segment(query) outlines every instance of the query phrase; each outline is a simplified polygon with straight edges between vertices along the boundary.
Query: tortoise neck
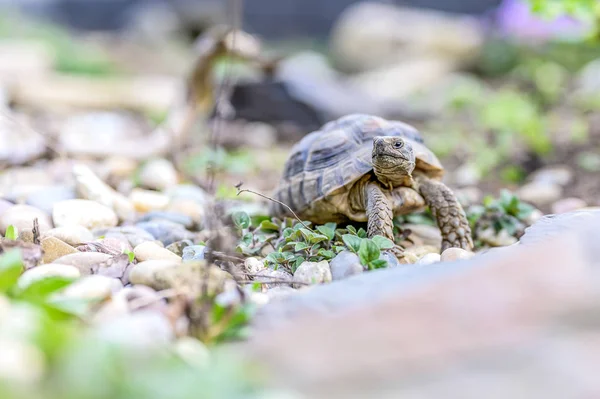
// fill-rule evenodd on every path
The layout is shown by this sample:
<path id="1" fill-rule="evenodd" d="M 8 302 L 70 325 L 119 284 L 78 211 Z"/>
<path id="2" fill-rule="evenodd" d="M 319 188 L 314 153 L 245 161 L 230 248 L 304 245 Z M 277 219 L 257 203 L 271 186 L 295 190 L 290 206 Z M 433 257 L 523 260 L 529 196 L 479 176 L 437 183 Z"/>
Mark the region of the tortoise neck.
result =
<path id="1" fill-rule="evenodd" d="M 411 168 L 410 165 L 402 164 L 392 166 L 385 168 L 373 163 L 373 169 L 374 175 L 381 184 L 389 188 L 404 186 L 412 186 L 413 182 L 412 174 L 411 173 L 414 168 L 414 163 Z"/>

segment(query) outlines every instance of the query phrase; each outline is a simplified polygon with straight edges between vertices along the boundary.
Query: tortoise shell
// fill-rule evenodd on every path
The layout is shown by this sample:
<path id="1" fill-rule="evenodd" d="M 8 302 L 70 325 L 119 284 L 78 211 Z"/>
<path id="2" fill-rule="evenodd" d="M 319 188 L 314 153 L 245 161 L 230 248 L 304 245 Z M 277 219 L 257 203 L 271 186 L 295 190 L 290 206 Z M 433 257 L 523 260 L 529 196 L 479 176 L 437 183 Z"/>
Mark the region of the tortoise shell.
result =
<path id="1" fill-rule="evenodd" d="M 365 176 L 372 173 L 372 148 L 373 138 L 377 136 L 400 136 L 413 147 L 416 159 L 415 171 L 419 171 L 435 179 L 441 179 L 444 172 L 442 165 L 434 153 L 427 148 L 419 131 L 408 124 L 398 121 L 390 121 L 379 117 L 362 114 L 351 114 L 325 124 L 322 128 L 307 135 L 293 147 L 284 168 L 283 175 L 273 197 L 287 205 L 300 216 L 312 220 L 315 213 L 340 214 L 347 214 L 347 194 L 354 183 Z M 274 202 L 270 205 L 272 215 L 288 215 L 289 211 L 282 205 Z M 337 218 L 328 216 L 329 221 Z"/>

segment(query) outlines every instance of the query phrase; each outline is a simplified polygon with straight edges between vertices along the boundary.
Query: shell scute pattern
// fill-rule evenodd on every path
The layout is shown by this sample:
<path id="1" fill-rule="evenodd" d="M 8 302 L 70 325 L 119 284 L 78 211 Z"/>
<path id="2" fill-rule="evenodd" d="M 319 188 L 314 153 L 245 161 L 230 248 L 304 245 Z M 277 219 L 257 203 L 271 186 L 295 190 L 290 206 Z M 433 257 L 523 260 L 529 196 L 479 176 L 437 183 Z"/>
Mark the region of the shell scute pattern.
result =
<path id="1" fill-rule="evenodd" d="M 309 207 L 314 208 L 316 201 L 324 200 L 328 202 L 328 196 L 334 193 L 347 191 L 347 186 L 354 182 L 372 170 L 371 154 L 373 137 L 381 135 L 403 137 L 413 145 L 418 158 L 417 167 L 434 172 L 442 172 L 442 167 L 437 158 L 424 144 L 423 138 L 417 129 L 400 121 L 390 121 L 372 115 L 355 114 L 345 116 L 325 124 L 322 128 L 307 135 L 294 146 L 284 168 L 283 177 L 275 193 L 275 198 L 291 207 L 295 211 L 300 212 Z M 275 214 L 288 213 L 281 204 L 271 204 Z"/>

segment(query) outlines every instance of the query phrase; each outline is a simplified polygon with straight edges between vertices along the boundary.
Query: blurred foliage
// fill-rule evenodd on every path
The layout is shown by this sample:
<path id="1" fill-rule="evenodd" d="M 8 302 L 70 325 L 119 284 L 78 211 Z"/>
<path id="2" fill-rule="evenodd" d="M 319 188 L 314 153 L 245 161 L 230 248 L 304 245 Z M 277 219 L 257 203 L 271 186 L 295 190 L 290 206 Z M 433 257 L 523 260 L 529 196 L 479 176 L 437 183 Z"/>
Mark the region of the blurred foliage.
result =
<path id="1" fill-rule="evenodd" d="M 100 76 L 113 75 L 123 73 L 113 61 L 98 48 L 78 40 L 64 28 L 50 23 L 39 21 L 31 21 L 21 18 L 17 15 L 0 15 L 0 39 L 33 40 L 47 46 L 56 56 L 54 68 L 58 71 L 66 73 Z"/>
<path id="2" fill-rule="evenodd" d="M 192 173 L 197 173 L 206 170 L 207 166 L 211 164 L 216 172 L 222 172 L 234 174 L 240 174 L 249 173 L 258 170 L 258 161 L 254 158 L 249 150 L 241 149 L 232 151 L 228 151 L 220 147 L 214 149 L 207 147 L 187 158 L 185 163 L 186 169 Z"/>
<path id="3" fill-rule="evenodd" d="M 551 20 L 563 15 L 568 15 L 581 21 L 589 23 L 591 30 L 589 33 L 589 38 L 596 40 L 600 38 L 599 34 L 600 22 L 600 3 L 596 0 L 528 0 L 532 11 L 538 15 Z"/>
<path id="4" fill-rule="evenodd" d="M 590 124 L 587 118 L 589 112 L 600 110 L 600 97 L 594 87 L 595 60 L 600 59 L 600 42 L 583 42 L 549 41 L 532 45 L 513 41 L 508 38 L 495 38 L 487 42 L 472 74 L 462 75 L 453 80 L 444 94 L 444 114 L 429 123 L 426 130 L 440 133 L 428 139 L 428 144 L 434 152 L 442 157 L 452 156 L 468 160 L 477 170 L 480 177 L 494 173 L 505 182 L 520 183 L 529 171 L 517 162 L 530 158 L 545 160 L 555 155 L 554 143 L 560 141 L 563 146 L 567 141 L 574 145 L 581 145 L 589 139 Z M 512 160 L 512 165 L 500 166 Z M 585 68 L 585 80 L 582 74 Z"/>
<path id="5" fill-rule="evenodd" d="M 61 277 L 47 277 L 24 283 L 19 279 L 24 270 L 19 249 L 13 249 L 0 256 L 0 350 L 5 360 L 0 361 L 0 396 L 4 399 L 105 399 L 199 398 L 259 398 L 268 394 L 261 388 L 264 376 L 260 370 L 221 350 L 203 350 L 202 344 L 189 338 L 194 345 L 186 351 L 172 344 L 135 346 L 133 342 L 109 340 L 95 329 L 90 330 L 77 310 L 82 308 L 66 301 L 58 294 L 74 280 Z M 228 306 L 215 305 L 211 317 L 215 324 L 226 324 L 235 328 L 225 328 L 216 341 L 221 342 L 236 334 L 241 326 L 245 324 L 247 312 L 233 312 L 233 317 L 228 317 Z"/>
<path id="6" fill-rule="evenodd" d="M 472 230 L 475 246 L 479 248 L 483 247 L 482 236 L 486 232 L 492 230 L 493 234 L 498 234 L 504 231 L 508 235 L 517 239 L 524 233 L 524 229 L 528 226 L 528 218 L 536 208 L 531 205 L 521 201 L 516 195 L 506 190 L 502 190 L 498 199 L 491 196 L 485 197 L 482 205 L 472 205 L 466 211 L 467 216 Z"/>

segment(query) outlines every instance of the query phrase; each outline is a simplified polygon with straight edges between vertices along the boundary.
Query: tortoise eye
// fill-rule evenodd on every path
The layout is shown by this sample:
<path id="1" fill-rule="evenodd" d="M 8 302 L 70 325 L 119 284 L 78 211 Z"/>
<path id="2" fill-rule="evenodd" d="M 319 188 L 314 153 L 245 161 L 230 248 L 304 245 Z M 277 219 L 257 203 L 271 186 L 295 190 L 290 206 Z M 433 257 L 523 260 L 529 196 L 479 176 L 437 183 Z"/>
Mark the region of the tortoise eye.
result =
<path id="1" fill-rule="evenodd" d="M 398 149 L 402 147 L 403 146 L 403 142 L 401 141 L 396 141 L 393 146 L 395 147 L 393 148 L 398 148 Z"/>

